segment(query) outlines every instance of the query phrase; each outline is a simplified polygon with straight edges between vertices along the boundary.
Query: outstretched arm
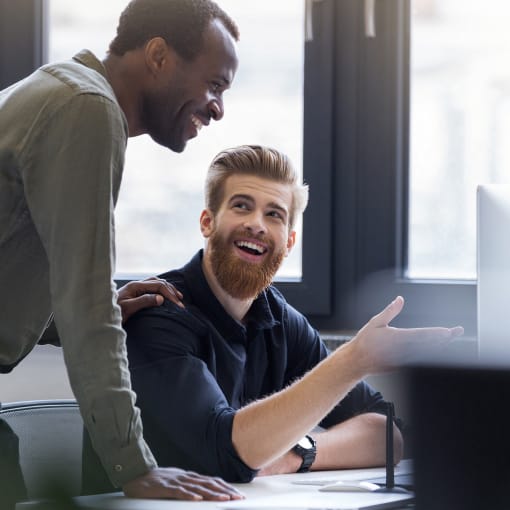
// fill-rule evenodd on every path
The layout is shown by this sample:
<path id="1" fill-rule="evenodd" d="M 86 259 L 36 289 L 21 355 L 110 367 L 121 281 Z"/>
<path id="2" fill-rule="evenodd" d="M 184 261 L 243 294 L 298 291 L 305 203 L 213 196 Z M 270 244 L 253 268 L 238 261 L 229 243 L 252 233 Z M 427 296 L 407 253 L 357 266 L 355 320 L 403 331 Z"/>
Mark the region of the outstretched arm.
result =
<path id="1" fill-rule="evenodd" d="M 299 380 L 284 390 L 265 399 L 253 403 L 236 412 L 233 424 L 232 436 L 234 445 L 241 459 L 249 466 L 255 469 L 260 469 L 288 452 L 297 441 L 316 426 L 349 391 L 358 381 L 371 374 L 389 370 L 408 360 L 417 354 L 446 343 L 463 333 L 463 328 L 434 328 L 400 329 L 389 326 L 390 322 L 399 314 L 403 307 L 403 298 L 397 297 L 394 301 L 366 324 L 352 340 L 335 351 Z M 264 437 L 265 441 L 260 441 L 259 437 Z"/>

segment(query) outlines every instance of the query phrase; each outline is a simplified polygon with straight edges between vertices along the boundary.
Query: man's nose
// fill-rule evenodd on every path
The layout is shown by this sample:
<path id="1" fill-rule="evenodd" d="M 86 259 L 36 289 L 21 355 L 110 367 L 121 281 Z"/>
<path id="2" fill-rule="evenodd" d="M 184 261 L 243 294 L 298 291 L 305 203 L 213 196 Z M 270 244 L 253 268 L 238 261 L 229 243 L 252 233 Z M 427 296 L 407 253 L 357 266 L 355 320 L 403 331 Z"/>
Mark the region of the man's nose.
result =
<path id="1" fill-rule="evenodd" d="M 249 216 L 245 218 L 244 227 L 251 232 L 255 234 L 263 234 L 267 232 L 267 228 L 264 219 L 264 215 L 260 212 L 254 211 Z"/>
<path id="2" fill-rule="evenodd" d="M 213 120 L 218 121 L 222 119 L 224 115 L 224 107 L 223 102 L 220 98 L 216 98 L 212 100 L 211 100 L 208 105 L 208 111 L 209 115 Z"/>

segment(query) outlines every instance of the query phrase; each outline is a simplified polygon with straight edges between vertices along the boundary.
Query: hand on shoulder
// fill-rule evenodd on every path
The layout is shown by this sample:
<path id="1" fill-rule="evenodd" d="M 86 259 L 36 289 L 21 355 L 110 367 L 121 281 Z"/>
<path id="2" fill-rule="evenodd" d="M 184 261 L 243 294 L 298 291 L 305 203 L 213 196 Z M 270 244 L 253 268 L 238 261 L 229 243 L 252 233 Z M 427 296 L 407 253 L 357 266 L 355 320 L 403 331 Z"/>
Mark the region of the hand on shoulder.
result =
<path id="1" fill-rule="evenodd" d="M 160 306 L 163 302 L 165 298 L 171 301 L 180 307 L 184 308 L 182 301 L 182 293 L 166 280 L 155 277 L 151 277 L 144 280 L 132 281 L 121 287 L 118 291 L 118 304 L 121 308 L 123 323 L 132 315 L 142 309 L 154 306 Z"/>

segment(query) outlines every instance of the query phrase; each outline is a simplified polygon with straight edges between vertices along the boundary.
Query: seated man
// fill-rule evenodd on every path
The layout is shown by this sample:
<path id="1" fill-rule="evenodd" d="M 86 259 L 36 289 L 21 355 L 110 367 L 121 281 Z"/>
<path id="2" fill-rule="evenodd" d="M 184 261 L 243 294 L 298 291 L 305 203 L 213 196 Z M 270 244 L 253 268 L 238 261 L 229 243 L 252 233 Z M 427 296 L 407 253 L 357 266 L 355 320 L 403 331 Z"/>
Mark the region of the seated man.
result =
<path id="1" fill-rule="evenodd" d="M 219 153 L 210 166 L 206 184 L 206 208 L 201 215 L 199 225 L 207 244 L 183 268 L 161 275 L 183 294 L 184 309 L 167 300 L 162 306 L 146 309 L 132 316 L 125 324 L 132 381 L 142 416 L 144 434 L 160 465 L 173 465 L 238 482 L 250 481 L 256 475 L 383 465 L 385 460 L 385 406 L 382 396 L 361 380 L 368 374 L 391 368 L 414 346 L 442 343 L 462 333 L 462 328 L 433 328 L 410 330 L 392 328 L 387 325 L 403 308 L 403 299 L 399 297 L 368 322 L 355 338 L 330 354 L 305 317 L 288 304 L 271 282 L 282 261 L 296 243 L 293 225 L 306 206 L 308 189 L 300 183 L 287 157 L 272 149 L 256 146 L 242 146 Z M 395 426 L 395 460 L 401 459 L 402 436 Z M 319 423 L 325 431 L 310 433 Z"/>

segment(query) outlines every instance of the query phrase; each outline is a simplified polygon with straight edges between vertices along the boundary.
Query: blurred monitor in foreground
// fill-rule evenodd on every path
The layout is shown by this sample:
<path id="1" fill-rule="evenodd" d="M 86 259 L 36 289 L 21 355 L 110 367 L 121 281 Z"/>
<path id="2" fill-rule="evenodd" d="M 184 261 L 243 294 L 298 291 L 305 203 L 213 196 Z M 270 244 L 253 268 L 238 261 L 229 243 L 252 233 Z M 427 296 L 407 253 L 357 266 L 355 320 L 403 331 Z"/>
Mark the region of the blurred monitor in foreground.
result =
<path id="1" fill-rule="evenodd" d="M 477 308 L 479 353 L 481 360 L 495 360 L 498 364 L 505 363 L 510 366 L 510 186 L 496 185 L 479 185 L 477 191 Z"/>
<path id="2" fill-rule="evenodd" d="M 414 462 L 414 476 L 416 499 L 416 510 L 497 510 L 510 508 L 510 435 L 508 431 L 508 417 L 510 413 L 510 369 L 501 367 L 483 366 L 475 360 L 471 365 L 465 364 L 424 365 L 408 368 L 406 383 L 409 397 L 411 454 Z"/>

